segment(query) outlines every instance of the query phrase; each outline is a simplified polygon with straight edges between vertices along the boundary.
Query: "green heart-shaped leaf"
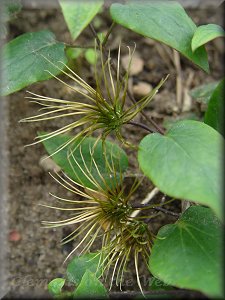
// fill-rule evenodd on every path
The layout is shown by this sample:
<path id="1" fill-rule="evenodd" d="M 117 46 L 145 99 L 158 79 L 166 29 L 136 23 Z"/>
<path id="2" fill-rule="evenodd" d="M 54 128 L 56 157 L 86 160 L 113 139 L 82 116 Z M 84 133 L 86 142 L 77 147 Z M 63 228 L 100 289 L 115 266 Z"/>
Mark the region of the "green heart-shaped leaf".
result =
<path id="1" fill-rule="evenodd" d="M 64 51 L 64 44 L 56 41 L 53 33 L 47 30 L 43 31 L 26 33 L 19 36 L 3 46 L 2 57 L 1 74 L 3 74 L 2 79 L 2 87 L 1 91 L 2 95 L 8 95 L 21 89 L 33 83 L 51 78 L 52 76 L 48 71 L 55 75 L 59 74 L 62 71 L 55 66 L 60 61 L 66 64 L 67 60 Z"/>
<path id="2" fill-rule="evenodd" d="M 61 167 L 64 172 L 72 179 L 84 185 L 84 186 L 96 189 L 96 187 L 90 179 L 88 172 L 90 172 L 94 179 L 100 186 L 105 187 L 107 183 L 111 186 L 120 180 L 120 174 L 124 172 L 128 166 L 128 159 L 126 153 L 117 145 L 108 141 L 105 142 L 106 154 L 107 159 L 110 165 L 114 167 L 114 172 L 113 177 L 103 153 L 102 141 L 100 140 L 96 145 L 96 138 L 90 137 L 83 139 L 78 139 L 70 145 L 53 155 L 62 145 L 70 140 L 72 136 L 64 135 L 58 135 L 42 142 L 49 155 L 51 155 L 56 164 Z M 73 152 L 73 157 L 68 158 L 68 153 Z M 94 148 L 94 152 L 91 155 L 90 149 Z M 93 160 L 94 159 L 97 165 L 94 165 Z"/>
<path id="3" fill-rule="evenodd" d="M 103 285 L 91 271 L 87 269 L 79 285 L 73 294 L 73 298 L 76 299 L 104 299 L 108 298 L 108 294 L 106 289 Z"/>
<path id="4" fill-rule="evenodd" d="M 191 43 L 192 51 L 196 51 L 196 49 L 200 47 L 210 41 L 216 38 L 221 37 L 225 37 L 225 32 L 222 27 L 216 24 L 206 24 L 208 25 L 203 25 L 198 27 L 195 32 Z"/>
<path id="5" fill-rule="evenodd" d="M 81 282 L 83 276 L 87 269 L 93 273 L 97 272 L 97 276 L 101 274 L 100 270 L 98 270 L 98 266 L 100 257 L 101 256 L 96 253 L 90 253 L 80 256 L 74 257 L 72 261 L 68 264 L 67 269 L 66 271 L 68 280 L 73 283 L 77 285 Z"/>
<path id="6" fill-rule="evenodd" d="M 199 206 L 192 206 L 187 210 L 175 224 L 163 226 L 158 233 L 157 237 L 153 246 L 149 262 L 149 267 L 152 274 L 167 283 L 180 288 L 184 288 L 198 290 L 212 297 L 223 297 L 222 274 L 222 226 L 214 214 L 211 209 Z"/>
<path id="7" fill-rule="evenodd" d="M 86 26 L 90 23 L 96 14 L 98 13 L 104 2 L 104 1 L 100 0 L 90 1 L 70 1 L 60 0 L 59 2 L 66 22 L 72 37 L 75 40 Z"/>
<path id="8" fill-rule="evenodd" d="M 54 279 L 50 282 L 48 284 L 48 290 L 53 296 L 61 294 L 62 290 L 62 286 L 63 287 L 65 283 L 65 279 L 63 278 L 56 278 Z"/>
<path id="9" fill-rule="evenodd" d="M 193 201 L 210 206 L 217 214 L 221 219 L 222 215 L 222 173 L 223 157 L 222 152 L 223 138 L 219 133 L 209 126 L 201 122 L 190 120 L 176 122 L 164 136 L 157 133 L 148 135 L 141 141 L 138 154 L 138 158 L 140 166 L 145 175 L 149 177 L 156 186 L 163 192 L 172 197 Z"/>
<path id="10" fill-rule="evenodd" d="M 209 72 L 208 60 L 207 59 L 207 54 L 204 47 L 199 47 L 194 53 L 191 48 L 191 41 L 197 27 L 179 3 L 174 1 L 159 1 L 143 1 L 145 2 L 133 1 L 124 5 L 117 3 L 112 4 L 110 11 L 112 17 L 114 21 L 146 37 L 152 38 L 169 46 L 175 49 L 201 68 L 207 72 Z"/>
<path id="11" fill-rule="evenodd" d="M 225 87 L 224 89 L 225 80 L 222 80 L 217 86 L 213 92 L 211 96 L 209 101 L 207 110 L 204 117 L 204 122 L 212 127 L 222 134 L 224 131 L 224 115 L 223 117 L 224 109 L 224 97 Z"/>

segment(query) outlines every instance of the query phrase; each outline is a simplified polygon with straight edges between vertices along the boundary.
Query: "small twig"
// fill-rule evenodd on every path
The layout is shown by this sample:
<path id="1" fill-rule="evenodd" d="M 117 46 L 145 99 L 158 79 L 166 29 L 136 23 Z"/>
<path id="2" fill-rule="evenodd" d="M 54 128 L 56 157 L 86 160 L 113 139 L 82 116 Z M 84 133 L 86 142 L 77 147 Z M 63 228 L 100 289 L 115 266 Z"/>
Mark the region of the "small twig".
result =
<path id="1" fill-rule="evenodd" d="M 180 62 L 180 57 L 179 53 L 175 50 L 173 50 L 174 63 L 176 70 L 177 75 L 176 80 L 176 99 L 177 105 L 179 109 L 180 113 L 182 110 L 183 100 L 182 93 L 183 95 L 182 84 L 182 72 Z"/>
<path id="2" fill-rule="evenodd" d="M 171 48 L 164 44 L 160 44 L 163 48 L 169 59 L 171 64 L 171 68 L 173 68 L 174 63 L 173 59 L 173 55 L 172 50 Z"/>
<path id="3" fill-rule="evenodd" d="M 149 123 L 153 125 L 153 127 L 155 127 L 157 131 L 163 135 L 164 135 L 164 130 L 158 126 L 156 122 L 153 120 L 151 116 L 150 117 L 146 115 L 144 111 L 142 111 L 140 112 Z M 129 88 L 128 87 L 127 94 L 131 101 L 132 101 L 135 105 L 136 101 L 134 97 L 133 94 Z M 122 80 L 122 76 L 120 74 L 120 80 Z M 112 67 L 114 68 L 116 67 L 112 64 Z M 115 73 L 116 73 L 116 69 L 115 68 Z"/>
<path id="4" fill-rule="evenodd" d="M 149 206 L 147 202 L 146 204 L 140 204 L 136 206 L 134 205 L 133 204 L 132 208 L 135 208 L 140 210 L 148 208 L 146 209 L 153 209 L 158 211 L 163 212 L 170 215 L 178 217 L 181 215 L 178 213 L 173 212 L 164 208 L 160 207 Z"/>
<path id="5" fill-rule="evenodd" d="M 165 131 L 159 126 L 157 124 L 152 118 L 153 117 L 148 117 L 145 113 L 144 111 L 141 111 L 142 114 L 148 122 L 152 124 L 157 130 L 157 131 L 163 135 L 165 134 Z"/>
<path id="6" fill-rule="evenodd" d="M 154 188 L 145 198 L 141 203 L 136 206 L 134 205 L 132 205 L 132 208 L 136 209 L 131 215 L 131 217 L 136 217 L 139 212 L 143 209 L 153 209 L 158 211 L 163 212 L 166 214 L 172 215 L 173 216 L 178 217 L 181 215 L 178 213 L 176 213 L 161 207 L 157 206 L 149 206 L 149 203 L 153 198 L 159 191 L 159 189 L 158 188 Z M 162 206 L 163 204 L 164 200 L 161 204 Z"/>
<path id="7" fill-rule="evenodd" d="M 163 205 L 165 201 L 166 197 L 165 193 L 161 199 L 160 204 Z"/>
<path id="8" fill-rule="evenodd" d="M 149 194 L 148 192 L 148 195 L 142 200 L 140 204 L 144 206 L 145 205 L 149 203 L 154 197 L 158 192 L 159 194 L 159 189 L 155 187 Z M 139 213 L 141 210 L 141 208 L 137 208 L 139 209 L 134 210 L 130 216 L 132 218 L 136 217 Z"/>
<path id="9" fill-rule="evenodd" d="M 152 117 L 147 116 L 144 111 L 139 112 L 142 114 L 147 121 L 155 127 L 157 131 L 163 135 L 164 135 L 164 130 L 158 126 L 156 122 L 152 119 Z M 136 101 L 133 95 L 129 89 L 127 90 L 127 94 L 130 99 L 133 103 L 136 103 Z M 112 66 L 113 68 L 113 65 Z"/>
<path id="10" fill-rule="evenodd" d="M 151 207 L 155 210 L 160 211 L 165 213 L 166 214 L 171 215 L 176 217 L 180 217 L 180 214 L 178 213 L 176 213 L 161 207 Z"/>
<path id="11" fill-rule="evenodd" d="M 117 23 L 113 22 L 112 23 L 104 39 L 102 43 L 103 48 L 104 47 L 108 40 L 108 38 L 116 24 Z"/>
<path id="12" fill-rule="evenodd" d="M 191 97 L 189 93 L 190 87 L 192 83 L 194 76 L 195 73 L 191 70 L 190 71 L 188 75 L 187 80 L 185 80 L 185 83 L 183 87 L 183 103 L 182 112 L 189 111 L 190 111 L 192 106 L 192 102 Z"/>
<path id="13" fill-rule="evenodd" d="M 181 203 L 181 209 L 182 213 L 191 206 L 191 203 L 188 201 L 187 200 L 183 200 Z"/>
<path id="14" fill-rule="evenodd" d="M 93 35 L 96 40 L 99 47 L 100 47 L 101 43 L 101 42 L 92 24 L 90 22 L 89 27 Z"/>
<path id="15" fill-rule="evenodd" d="M 138 122 L 132 121 L 131 121 L 126 124 L 128 124 L 143 128 L 144 129 L 150 132 L 151 133 L 156 132 L 152 130 L 146 125 Z"/>
<path id="16" fill-rule="evenodd" d="M 163 60 L 167 66 L 170 71 L 171 71 L 171 70 L 173 67 L 171 63 L 170 58 L 167 51 L 165 49 L 163 44 L 156 43 L 155 45 L 156 49 L 158 52 L 160 56 Z"/>

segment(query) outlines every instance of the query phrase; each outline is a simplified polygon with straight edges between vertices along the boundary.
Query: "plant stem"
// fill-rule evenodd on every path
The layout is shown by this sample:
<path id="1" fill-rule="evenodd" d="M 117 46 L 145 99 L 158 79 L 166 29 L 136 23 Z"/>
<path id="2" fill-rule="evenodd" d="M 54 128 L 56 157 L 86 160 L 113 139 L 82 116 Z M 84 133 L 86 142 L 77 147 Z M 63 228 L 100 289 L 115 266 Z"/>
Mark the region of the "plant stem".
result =
<path id="1" fill-rule="evenodd" d="M 104 39 L 102 43 L 102 47 L 104 47 L 108 40 L 108 38 L 116 24 L 117 23 L 113 22 L 112 23 Z"/>
<path id="2" fill-rule="evenodd" d="M 143 111 L 140 112 L 151 125 L 156 128 L 157 131 L 163 135 L 164 135 L 164 130 L 158 125 L 156 123 L 152 118 L 150 115 L 150 117 L 146 115 Z M 90 22 L 89 27 L 90 29 L 97 42 L 97 43 L 100 48 L 101 42 L 92 24 Z M 127 90 L 127 94 L 130 99 L 133 103 L 136 103 L 136 101 L 129 89 Z M 117 70 L 115 65 L 113 61 L 112 62 L 112 68 L 114 71 L 116 75 L 117 71 Z M 107 56 L 105 52 L 106 51 L 105 46 L 106 45 L 102 44 L 102 48 L 104 52 L 104 54 L 107 58 Z M 109 32 L 107 39 L 112 30 L 114 26 L 113 24 L 112 24 L 108 32 Z M 122 78 L 121 73 L 119 76 L 121 81 Z"/>
<path id="3" fill-rule="evenodd" d="M 144 111 L 142 111 L 140 112 L 149 123 L 153 125 L 152 126 L 156 128 L 157 131 L 163 135 L 164 135 L 164 130 L 159 126 L 157 124 L 152 118 L 150 115 L 150 117 L 146 115 Z M 133 96 L 133 95 L 129 89 L 127 90 L 127 94 L 132 102 L 135 103 L 136 103 L 136 101 L 134 97 Z"/>
<path id="4" fill-rule="evenodd" d="M 155 127 L 157 131 L 163 135 L 165 134 L 165 132 L 152 118 L 152 117 L 147 116 L 144 111 L 141 112 L 142 114 L 145 118 L 150 123 Z"/>
<path id="5" fill-rule="evenodd" d="M 156 131 L 152 130 L 146 125 L 145 124 L 133 121 L 129 121 L 127 124 L 133 125 L 139 127 L 140 127 L 150 132 L 151 133 L 155 132 Z"/>
<path id="6" fill-rule="evenodd" d="M 101 42 L 92 24 L 90 22 L 89 27 L 93 35 L 96 40 L 99 47 L 100 47 L 101 43 Z"/>
<path id="7" fill-rule="evenodd" d="M 180 215 L 181 214 L 177 213 L 174 212 L 161 207 L 157 207 L 151 206 L 148 207 L 148 204 L 144 205 L 140 205 L 134 206 L 131 207 L 136 209 L 135 211 L 139 210 L 140 211 L 144 209 L 154 209 L 154 210 L 162 212 L 166 214 L 171 215 L 175 217 L 180 217 Z"/>
<path id="8" fill-rule="evenodd" d="M 141 201 L 141 205 L 143 205 L 143 206 L 149 203 L 154 197 L 158 192 L 159 194 L 159 189 L 155 187 L 149 194 L 148 192 L 148 195 Z M 130 216 L 132 218 L 134 218 L 140 213 L 141 209 L 142 208 L 138 208 L 132 212 Z"/>
<path id="9" fill-rule="evenodd" d="M 180 214 L 178 213 L 176 213 L 161 207 L 151 207 L 155 210 L 160 211 L 165 213 L 166 214 L 171 215 L 176 217 L 180 217 Z"/>
<path id="10" fill-rule="evenodd" d="M 135 205 L 131 206 L 135 209 L 131 215 L 131 217 L 136 217 L 139 212 L 144 209 L 150 209 L 154 209 L 154 210 L 162 212 L 166 214 L 171 215 L 175 217 L 180 217 L 180 214 L 178 213 L 173 212 L 164 208 L 158 206 L 149 206 L 149 204 L 149 203 L 158 192 L 159 194 L 159 189 L 155 187 L 145 198 L 145 199 L 142 200 L 140 204 L 136 206 Z M 173 201 L 173 199 L 172 198 L 169 202 Z"/>

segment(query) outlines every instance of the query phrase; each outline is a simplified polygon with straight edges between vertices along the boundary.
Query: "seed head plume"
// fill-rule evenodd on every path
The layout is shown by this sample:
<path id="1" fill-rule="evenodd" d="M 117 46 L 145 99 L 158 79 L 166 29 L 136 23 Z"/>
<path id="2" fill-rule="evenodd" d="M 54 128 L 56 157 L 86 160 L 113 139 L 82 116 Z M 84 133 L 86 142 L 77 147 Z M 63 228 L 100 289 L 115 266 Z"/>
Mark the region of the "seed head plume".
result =
<path id="1" fill-rule="evenodd" d="M 61 175 L 59 174 L 51 175 L 59 184 L 77 196 L 82 197 L 82 200 L 71 200 L 52 195 L 57 200 L 66 205 L 66 207 L 51 206 L 43 204 L 44 206 L 60 210 L 70 211 L 73 214 L 67 219 L 59 221 L 43 221 L 43 224 L 48 227 L 57 227 L 71 225 L 78 226 L 70 236 L 64 239 L 64 243 L 74 239 L 81 234 L 85 236 L 83 239 L 69 255 L 71 255 L 82 245 L 86 243 L 80 254 L 89 250 L 95 239 L 104 234 L 110 237 L 117 226 L 121 227 L 126 223 L 132 209 L 129 203 L 131 193 L 125 194 L 122 184 L 123 179 L 123 175 L 119 167 L 115 165 L 113 159 L 107 158 L 108 175 L 104 176 L 101 173 L 93 156 L 93 149 L 89 149 L 91 156 L 91 160 L 87 166 L 80 146 L 80 156 L 82 160 L 82 164 L 77 160 L 72 151 L 69 155 L 70 162 L 73 169 L 78 180 L 74 181 L 65 174 Z M 79 178 L 78 170 L 81 171 L 85 179 L 86 180 Z M 138 184 L 136 180 L 131 190 L 134 190 Z M 93 174 L 93 169 L 95 172 L 95 177 Z M 90 187 L 87 187 L 87 181 Z"/>
<path id="2" fill-rule="evenodd" d="M 126 108 L 125 105 L 128 89 L 129 72 L 133 54 L 129 47 L 130 64 L 122 79 L 120 75 L 120 45 L 118 50 L 117 67 L 115 77 L 112 71 L 111 58 L 110 50 L 108 56 L 105 60 L 101 44 L 100 47 L 100 56 L 100 68 L 96 62 L 95 67 L 95 79 L 96 89 L 93 88 L 64 63 L 60 62 L 61 68 L 50 61 L 45 57 L 44 58 L 69 79 L 73 81 L 79 88 L 69 84 L 59 77 L 57 77 L 48 71 L 52 76 L 63 85 L 69 88 L 74 94 L 74 100 L 69 100 L 53 98 L 48 96 L 44 96 L 29 92 L 30 96 L 26 97 L 41 106 L 41 113 L 37 115 L 25 118 L 20 122 L 34 122 L 45 121 L 53 119 L 72 117 L 78 116 L 79 118 L 60 128 L 52 132 L 43 134 L 35 139 L 39 139 L 30 145 L 38 143 L 60 134 L 66 133 L 75 129 L 80 128 L 79 133 L 73 135 L 73 137 L 59 148 L 58 152 L 79 137 L 91 135 L 95 131 L 101 129 L 102 131 L 101 136 L 103 140 L 113 131 L 117 138 L 123 143 L 128 144 L 121 135 L 121 127 L 125 124 L 129 123 L 143 108 L 147 106 L 162 85 L 166 79 L 161 80 L 159 84 L 147 95 L 135 103 Z M 85 97 L 86 102 L 78 98 L 79 97 Z M 96 56 L 98 51 L 96 48 Z"/>
<path id="3" fill-rule="evenodd" d="M 111 242 L 108 243 L 104 249 L 103 247 L 102 254 L 103 258 L 101 264 L 101 266 L 106 274 L 106 280 L 110 271 L 111 277 L 110 289 L 111 289 L 116 276 L 116 285 L 119 285 L 121 290 L 123 279 L 124 274 L 126 270 L 129 260 L 133 258 L 137 281 L 139 287 L 143 295 L 143 290 L 141 285 L 139 273 L 139 268 L 140 258 L 142 258 L 147 267 L 148 263 L 147 263 L 151 248 L 152 245 L 153 237 L 148 228 L 147 224 L 139 220 L 130 219 L 126 224 L 114 237 Z"/>
<path id="4" fill-rule="evenodd" d="M 72 200 L 54 195 L 52 195 L 56 200 L 65 204 L 61 206 L 42 205 L 46 207 L 59 210 L 68 211 L 70 215 L 65 220 L 49 221 L 42 221 L 43 225 L 48 228 L 72 225 L 76 228 L 61 242 L 66 243 L 75 239 L 81 235 L 81 240 L 66 258 L 66 260 L 79 249 L 79 255 L 87 253 L 91 248 L 96 239 L 100 239 L 102 246 L 99 253 L 99 269 L 101 271 L 106 280 L 111 269 L 112 270 L 111 285 L 113 284 L 113 279 L 116 278 L 116 284 L 122 286 L 123 276 L 129 260 L 134 257 L 135 267 L 138 285 L 143 293 L 139 277 L 139 261 L 141 256 L 146 262 L 149 255 L 152 241 L 152 236 L 146 224 L 137 217 L 132 217 L 132 212 L 136 208 L 132 208 L 131 197 L 138 187 L 141 181 L 135 180 L 130 190 L 125 192 L 123 181 L 124 175 L 118 165 L 115 165 L 111 154 L 111 160 L 108 156 L 106 164 L 108 175 L 104 177 L 99 170 L 98 163 L 94 158 L 94 154 L 95 148 L 90 148 L 91 160 L 88 165 L 85 161 L 81 145 L 79 149 L 80 153 L 81 161 L 77 159 L 72 151 L 69 153 L 68 158 L 78 180 L 74 181 L 65 174 L 59 174 L 51 175 L 62 187 L 73 193 L 76 197 Z M 85 179 L 79 178 L 78 170 L 81 171 Z M 87 187 L 87 180 L 91 185 L 93 187 Z M 92 174 L 95 169 L 95 175 Z"/>

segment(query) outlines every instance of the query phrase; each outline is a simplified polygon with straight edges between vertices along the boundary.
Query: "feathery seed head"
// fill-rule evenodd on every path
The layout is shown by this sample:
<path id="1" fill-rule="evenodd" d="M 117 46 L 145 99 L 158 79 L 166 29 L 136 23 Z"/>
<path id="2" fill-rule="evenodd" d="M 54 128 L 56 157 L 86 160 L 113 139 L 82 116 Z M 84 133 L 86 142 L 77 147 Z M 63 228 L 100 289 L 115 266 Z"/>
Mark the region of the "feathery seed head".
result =
<path id="1" fill-rule="evenodd" d="M 100 253 L 99 268 L 106 279 L 111 269 L 112 271 L 111 286 L 116 276 L 116 285 L 122 285 L 123 277 L 130 259 L 134 256 L 134 261 L 138 284 L 142 292 L 142 289 L 139 277 L 139 256 L 141 256 L 146 263 L 149 255 L 152 241 L 152 236 L 149 231 L 148 226 L 137 218 L 133 217 L 131 213 L 134 209 L 131 205 L 130 198 L 139 185 L 139 181 L 134 182 L 129 192 L 125 193 L 122 183 L 122 174 L 119 175 L 120 181 L 116 175 L 113 159 L 108 165 L 109 169 L 110 177 L 115 184 L 107 185 L 102 176 L 103 185 L 99 182 L 95 182 L 95 187 L 98 186 L 98 190 L 87 187 L 80 182 L 75 182 L 66 175 L 62 176 L 61 175 L 53 176 L 57 182 L 77 196 L 81 196 L 82 200 L 77 199 L 71 200 L 52 195 L 58 200 L 66 205 L 66 207 L 60 207 L 44 205 L 46 207 L 68 211 L 73 214 L 67 219 L 53 222 L 45 221 L 42 223 L 47 227 L 55 227 L 71 225 L 75 225 L 76 227 L 73 232 L 63 239 L 63 243 L 71 241 L 81 235 L 81 240 L 67 257 L 67 260 L 78 248 L 82 248 L 80 254 L 88 252 L 96 239 L 102 238 L 102 246 Z M 82 164 L 89 180 L 93 180 L 91 173 L 86 169 L 86 165 Z M 91 165 L 97 166 L 97 163 L 92 156 L 93 161 Z M 77 160 L 77 168 L 79 164 Z"/>
<path id="2" fill-rule="evenodd" d="M 134 263 L 136 274 L 137 282 L 140 289 L 143 294 L 143 292 L 139 276 L 139 265 L 140 255 L 147 267 L 147 263 L 150 252 L 152 241 L 152 237 L 148 228 L 146 224 L 141 221 L 135 220 L 131 220 L 116 234 L 115 234 L 112 240 L 102 251 L 101 268 L 102 266 L 104 274 L 106 274 L 105 279 L 106 280 L 110 272 L 111 275 L 111 281 L 110 290 L 112 286 L 115 278 L 116 285 L 119 285 L 121 290 L 124 274 L 126 271 L 128 262 L 134 257 Z"/>
<path id="3" fill-rule="evenodd" d="M 88 168 L 81 150 L 80 149 L 82 163 L 78 162 L 71 152 L 70 158 L 74 166 L 74 172 L 76 172 L 76 168 L 80 168 L 87 179 L 92 183 L 94 188 L 87 187 L 81 180 L 75 181 L 71 179 L 65 174 L 62 176 L 58 174 L 52 177 L 62 186 L 76 195 L 82 197 L 82 200 L 70 200 L 53 195 L 57 200 L 66 205 L 66 207 L 60 207 L 44 205 L 46 207 L 62 210 L 69 211 L 73 214 L 69 218 L 64 220 L 51 222 L 49 221 L 44 221 L 43 224 L 48 227 L 56 227 L 70 225 L 79 225 L 69 237 L 64 240 L 64 242 L 71 240 L 81 234 L 85 235 L 82 243 L 77 246 L 72 252 L 76 251 L 90 236 L 90 233 L 94 233 L 91 239 L 81 252 L 86 252 L 91 246 L 96 238 L 100 236 L 103 230 L 106 234 L 110 236 L 113 230 L 122 226 L 127 223 L 132 208 L 129 202 L 131 194 L 126 195 L 122 186 L 123 175 L 118 167 L 116 168 L 113 160 L 107 160 L 107 165 L 108 177 L 110 181 L 106 181 L 99 171 L 98 166 L 92 154 L 91 158 L 92 160 L 89 165 L 90 169 Z M 100 176 L 97 182 L 92 174 L 93 170 Z M 138 183 L 135 182 L 132 189 L 134 190 Z M 93 148 L 90 153 L 94 154 Z"/>
<path id="4" fill-rule="evenodd" d="M 62 68 L 49 61 L 54 66 L 70 79 L 71 79 L 81 88 L 77 88 L 67 83 L 62 79 L 51 74 L 55 78 L 62 84 L 75 92 L 74 100 L 69 100 L 53 98 L 46 96 L 39 95 L 29 92 L 31 96 L 27 97 L 40 105 L 42 112 L 37 115 L 23 119 L 21 122 L 31 122 L 44 121 L 54 119 L 72 117 L 79 117 L 68 124 L 52 132 L 39 136 L 39 140 L 31 144 L 32 145 L 50 138 L 59 134 L 62 134 L 77 128 L 81 129 L 77 135 L 76 133 L 67 144 L 73 142 L 77 137 L 90 135 L 98 129 L 102 129 L 102 136 L 103 140 L 113 131 L 119 140 L 124 143 L 124 140 L 121 134 L 121 127 L 125 124 L 129 123 L 152 99 L 165 80 L 163 80 L 147 95 L 132 105 L 127 109 L 125 109 L 125 103 L 127 95 L 128 87 L 129 71 L 133 53 L 129 49 L 130 61 L 129 66 L 124 75 L 120 77 L 120 46 L 118 52 L 118 56 L 115 77 L 112 73 L 112 66 L 110 52 L 105 60 L 102 48 L 100 45 L 100 73 L 97 63 L 95 65 L 95 75 L 96 89 L 92 87 L 67 66 L 61 62 Z M 79 96 L 85 97 L 86 101 L 79 100 Z"/>

